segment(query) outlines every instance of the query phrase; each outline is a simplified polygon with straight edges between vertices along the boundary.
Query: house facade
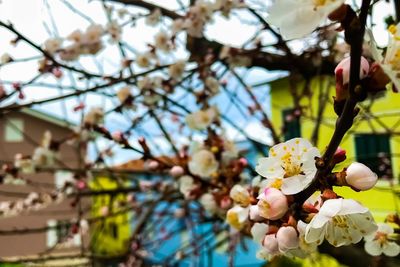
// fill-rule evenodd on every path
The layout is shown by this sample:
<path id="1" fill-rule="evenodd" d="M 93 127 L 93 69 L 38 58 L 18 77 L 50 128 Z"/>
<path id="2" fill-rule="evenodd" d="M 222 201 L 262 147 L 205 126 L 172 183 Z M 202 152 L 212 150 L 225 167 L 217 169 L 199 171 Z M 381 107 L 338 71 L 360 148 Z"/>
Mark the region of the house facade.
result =
<path id="1" fill-rule="evenodd" d="M 77 254 L 88 241 L 86 236 L 72 235 L 71 228 L 68 224 L 77 213 L 77 208 L 71 206 L 71 199 L 66 199 L 60 203 L 51 205 L 46 208 L 35 211 L 25 212 L 18 216 L 0 217 L 0 230 L 8 233 L 0 233 L 0 259 L 7 260 L 25 257 L 34 257 L 40 254 L 44 257 L 58 255 Z M 73 132 L 71 124 L 50 115 L 31 109 L 25 109 L 8 113 L 0 116 L 0 161 L 2 165 L 12 163 L 16 154 L 31 155 L 41 142 L 44 132 L 50 131 L 54 140 L 61 140 L 70 136 Z M 54 168 L 61 167 L 60 171 L 52 172 L 41 171 L 33 174 L 21 174 L 22 178 L 28 182 L 22 185 L 0 183 L 0 202 L 7 201 L 15 201 L 25 197 L 31 192 L 50 192 L 62 184 L 64 180 L 73 174 L 68 170 L 80 167 L 80 161 L 85 155 L 85 149 L 77 149 L 76 145 L 63 142 L 59 149 L 60 155 L 60 161 L 56 162 Z M 24 233 L 10 233 L 10 231 L 23 229 L 40 229 L 35 231 L 28 231 Z M 91 209 L 85 202 L 81 207 L 83 211 Z M 68 246 L 63 242 L 69 238 Z"/>
<path id="2" fill-rule="evenodd" d="M 400 177 L 400 158 L 398 152 L 400 148 L 400 94 L 393 93 L 388 91 L 376 95 L 359 104 L 360 111 L 352 127 L 344 138 L 340 146 L 347 151 L 347 160 L 337 167 L 342 168 L 354 161 L 362 162 L 370 167 L 380 177 L 375 189 L 355 194 L 350 188 L 338 188 L 339 193 L 345 196 L 358 199 L 373 210 L 375 216 L 382 221 L 389 212 L 393 212 L 398 201 L 388 189 L 391 183 L 397 185 Z M 329 142 L 334 130 L 337 117 L 333 108 L 333 97 L 335 93 L 335 81 L 329 76 L 319 76 L 313 78 L 308 84 L 300 80 L 292 80 L 287 77 L 270 82 L 272 121 L 284 141 L 296 137 L 303 137 L 315 143 L 322 153 Z"/>

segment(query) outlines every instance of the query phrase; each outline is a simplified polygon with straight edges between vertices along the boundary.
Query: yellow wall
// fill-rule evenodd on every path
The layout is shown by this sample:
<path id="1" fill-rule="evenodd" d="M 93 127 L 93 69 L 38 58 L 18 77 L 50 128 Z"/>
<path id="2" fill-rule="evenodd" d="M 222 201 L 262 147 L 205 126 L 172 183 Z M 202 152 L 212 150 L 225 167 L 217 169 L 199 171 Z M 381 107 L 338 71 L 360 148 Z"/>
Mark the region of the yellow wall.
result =
<path id="1" fill-rule="evenodd" d="M 130 226 L 131 216 L 126 212 L 98 221 L 93 225 L 91 227 L 91 235 L 92 239 L 91 246 L 94 253 L 107 256 L 115 256 L 124 255 L 129 248 L 130 230 Z M 120 201 L 126 201 L 126 194 L 119 194 L 112 197 L 109 195 L 102 195 L 93 197 L 92 212 L 92 217 L 97 217 L 101 216 L 100 211 L 101 207 L 108 206 L 111 214 L 121 211 L 117 204 Z M 119 186 L 116 181 L 107 177 L 96 177 L 90 184 L 91 190 L 110 190 L 115 189 Z M 113 225 L 116 225 L 118 229 L 118 238 L 114 238 L 112 231 Z"/>
<path id="2" fill-rule="evenodd" d="M 400 149 L 400 94 L 396 94 L 389 91 L 380 97 L 374 100 L 371 106 L 371 100 L 366 100 L 361 104 L 364 108 L 370 106 L 373 115 L 379 118 L 362 119 L 360 115 L 365 113 L 362 108 L 359 116 L 356 117 L 355 123 L 343 140 L 340 146 L 347 151 L 347 160 L 337 167 L 343 168 L 356 159 L 355 148 L 354 133 L 387 133 L 387 128 L 398 133 L 398 134 L 391 137 L 392 166 L 395 184 L 397 183 L 400 173 L 400 159 L 399 155 Z M 315 126 L 315 120 L 319 105 L 319 97 L 326 95 L 329 102 L 325 108 L 317 145 L 322 154 L 333 133 L 335 122 L 337 117 L 333 110 L 332 96 L 334 96 L 335 92 L 334 82 L 331 77 L 325 76 L 312 79 L 307 96 L 302 97 L 299 102 L 303 112 L 301 119 L 301 136 L 310 140 Z M 283 123 L 282 118 L 282 110 L 295 107 L 291 91 L 294 91 L 299 93 L 304 91 L 304 82 L 289 82 L 288 77 L 271 82 L 272 121 L 279 133 Z M 380 220 L 388 213 L 395 210 L 395 198 L 389 189 L 389 182 L 378 182 L 378 187 L 383 187 L 383 189 L 374 189 L 366 192 L 356 193 L 349 189 L 345 188 L 341 188 L 337 191 L 345 196 L 357 199 L 374 210 L 375 215 Z"/>

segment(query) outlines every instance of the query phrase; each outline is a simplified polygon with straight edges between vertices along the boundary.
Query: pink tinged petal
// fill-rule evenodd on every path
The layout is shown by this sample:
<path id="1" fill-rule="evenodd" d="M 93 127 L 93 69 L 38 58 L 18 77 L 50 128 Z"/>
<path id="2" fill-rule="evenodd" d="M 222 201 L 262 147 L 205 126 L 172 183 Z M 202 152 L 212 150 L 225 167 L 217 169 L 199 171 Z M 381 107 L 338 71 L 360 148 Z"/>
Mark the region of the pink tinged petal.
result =
<path id="1" fill-rule="evenodd" d="M 267 232 L 268 232 L 268 228 L 269 228 L 267 224 L 261 223 L 255 223 L 251 229 L 251 234 L 253 238 L 257 243 L 261 243 L 264 239 Z"/>
<path id="2" fill-rule="evenodd" d="M 373 256 L 377 256 L 382 254 L 382 249 L 378 242 L 376 241 L 373 241 L 369 242 L 365 242 L 364 247 L 367 253 Z"/>
<path id="3" fill-rule="evenodd" d="M 388 242 L 386 247 L 384 248 L 383 252 L 386 256 L 393 257 L 397 256 L 400 252 L 400 246 L 397 244 L 393 242 Z"/>
<path id="4" fill-rule="evenodd" d="M 303 190 L 311 183 L 312 179 L 308 178 L 308 180 L 305 175 L 297 175 L 292 177 L 284 178 L 283 180 L 281 189 L 284 194 L 287 195 L 292 195 L 300 192 Z"/>

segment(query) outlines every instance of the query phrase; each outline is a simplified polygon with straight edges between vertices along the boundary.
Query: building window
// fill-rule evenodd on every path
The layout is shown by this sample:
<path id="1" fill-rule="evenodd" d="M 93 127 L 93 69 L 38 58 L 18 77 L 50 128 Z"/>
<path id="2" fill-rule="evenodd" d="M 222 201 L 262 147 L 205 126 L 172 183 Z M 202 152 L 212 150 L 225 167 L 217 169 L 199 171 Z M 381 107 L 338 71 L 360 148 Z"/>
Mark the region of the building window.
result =
<path id="1" fill-rule="evenodd" d="M 299 116 L 297 114 L 296 109 L 286 109 L 282 111 L 283 129 L 285 141 L 286 141 L 293 138 L 302 136 L 301 135 L 301 131 L 300 122 Z"/>
<path id="2" fill-rule="evenodd" d="M 24 139 L 23 133 L 24 131 L 24 121 L 21 119 L 7 119 L 6 122 L 4 132 L 4 137 L 6 142 L 22 142 Z"/>
<path id="3" fill-rule="evenodd" d="M 49 228 L 47 232 L 47 247 L 51 248 L 57 245 L 68 244 L 75 246 L 79 246 L 81 243 L 81 239 L 79 234 L 72 234 L 71 231 L 71 225 L 69 221 L 65 221 L 49 220 L 47 224 Z"/>
<path id="4" fill-rule="evenodd" d="M 393 178 L 391 159 L 390 140 L 390 136 L 386 134 L 361 134 L 355 136 L 356 154 L 357 161 L 363 163 L 369 167 L 381 178 L 389 179 Z"/>

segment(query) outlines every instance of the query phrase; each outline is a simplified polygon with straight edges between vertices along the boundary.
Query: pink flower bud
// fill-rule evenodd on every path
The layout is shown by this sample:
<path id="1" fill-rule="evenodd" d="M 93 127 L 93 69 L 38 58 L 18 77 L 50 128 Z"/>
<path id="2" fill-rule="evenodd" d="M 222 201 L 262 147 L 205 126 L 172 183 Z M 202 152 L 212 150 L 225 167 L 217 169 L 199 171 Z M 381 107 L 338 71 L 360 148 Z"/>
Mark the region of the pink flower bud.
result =
<path id="1" fill-rule="evenodd" d="M 229 196 L 226 196 L 222 198 L 220 202 L 220 207 L 223 209 L 227 209 L 231 207 L 232 203 L 232 201 Z"/>
<path id="2" fill-rule="evenodd" d="M 350 57 L 347 57 L 340 62 L 335 69 L 335 75 L 336 75 L 341 72 L 342 72 L 342 84 L 345 85 L 349 83 L 350 73 L 350 61 L 351 61 Z M 364 78 L 368 75 L 369 71 L 369 64 L 366 58 L 362 57 L 361 58 L 360 75 L 360 79 Z"/>
<path id="3" fill-rule="evenodd" d="M 286 196 L 279 190 L 275 188 L 266 188 L 264 192 L 258 196 L 259 200 L 257 204 L 259 208 L 259 215 L 267 219 L 276 220 L 282 218 L 288 210 L 288 205 Z"/>
<path id="4" fill-rule="evenodd" d="M 270 235 L 266 235 L 263 242 L 263 247 L 271 254 L 275 254 L 279 252 L 279 249 L 278 242 L 277 238 L 275 234 L 268 234 Z"/>
<path id="5" fill-rule="evenodd" d="M 378 178 L 376 173 L 375 173 L 369 168 L 367 166 L 363 164 L 358 162 L 354 162 L 347 168 L 346 173 L 346 182 L 353 188 L 357 190 L 361 190 L 362 191 L 370 189 L 376 184 Z"/>
<path id="6" fill-rule="evenodd" d="M 121 142 L 124 138 L 123 133 L 120 131 L 115 131 L 117 132 L 113 132 L 112 135 L 113 140 L 115 140 L 117 142 Z"/>
<path id="7" fill-rule="evenodd" d="M 296 249 L 299 245 L 299 240 L 297 232 L 295 228 L 291 226 L 288 226 L 284 227 L 280 227 L 276 235 L 276 238 L 278 242 L 279 249 L 281 252 L 285 252 L 291 249 Z"/>
<path id="8" fill-rule="evenodd" d="M 176 178 L 182 176 L 184 174 L 184 170 L 181 166 L 177 166 L 177 165 L 171 168 L 169 172 L 171 176 Z"/>
<path id="9" fill-rule="evenodd" d="M 342 149 L 343 148 L 338 147 L 333 157 L 333 160 L 336 164 L 342 162 L 346 159 L 346 150 Z"/>
<path id="10" fill-rule="evenodd" d="M 248 165 L 248 161 L 244 158 L 240 158 L 239 161 L 241 165 L 242 163 L 243 168 L 244 167 Z"/>
<path id="11" fill-rule="evenodd" d="M 86 184 L 85 181 L 79 180 L 76 185 L 79 190 L 82 190 L 86 188 Z"/>
<path id="12" fill-rule="evenodd" d="M 155 170 L 159 167 L 159 163 L 158 162 L 154 160 L 149 160 L 151 161 L 147 161 L 145 164 L 145 168 L 149 170 Z"/>
<path id="13" fill-rule="evenodd" d="M 52 70 L 52 74 L 57 78 L 59 79 L 60 78 L 64 75 L 63 74 L 60 68 L 53 68 Z"/>

